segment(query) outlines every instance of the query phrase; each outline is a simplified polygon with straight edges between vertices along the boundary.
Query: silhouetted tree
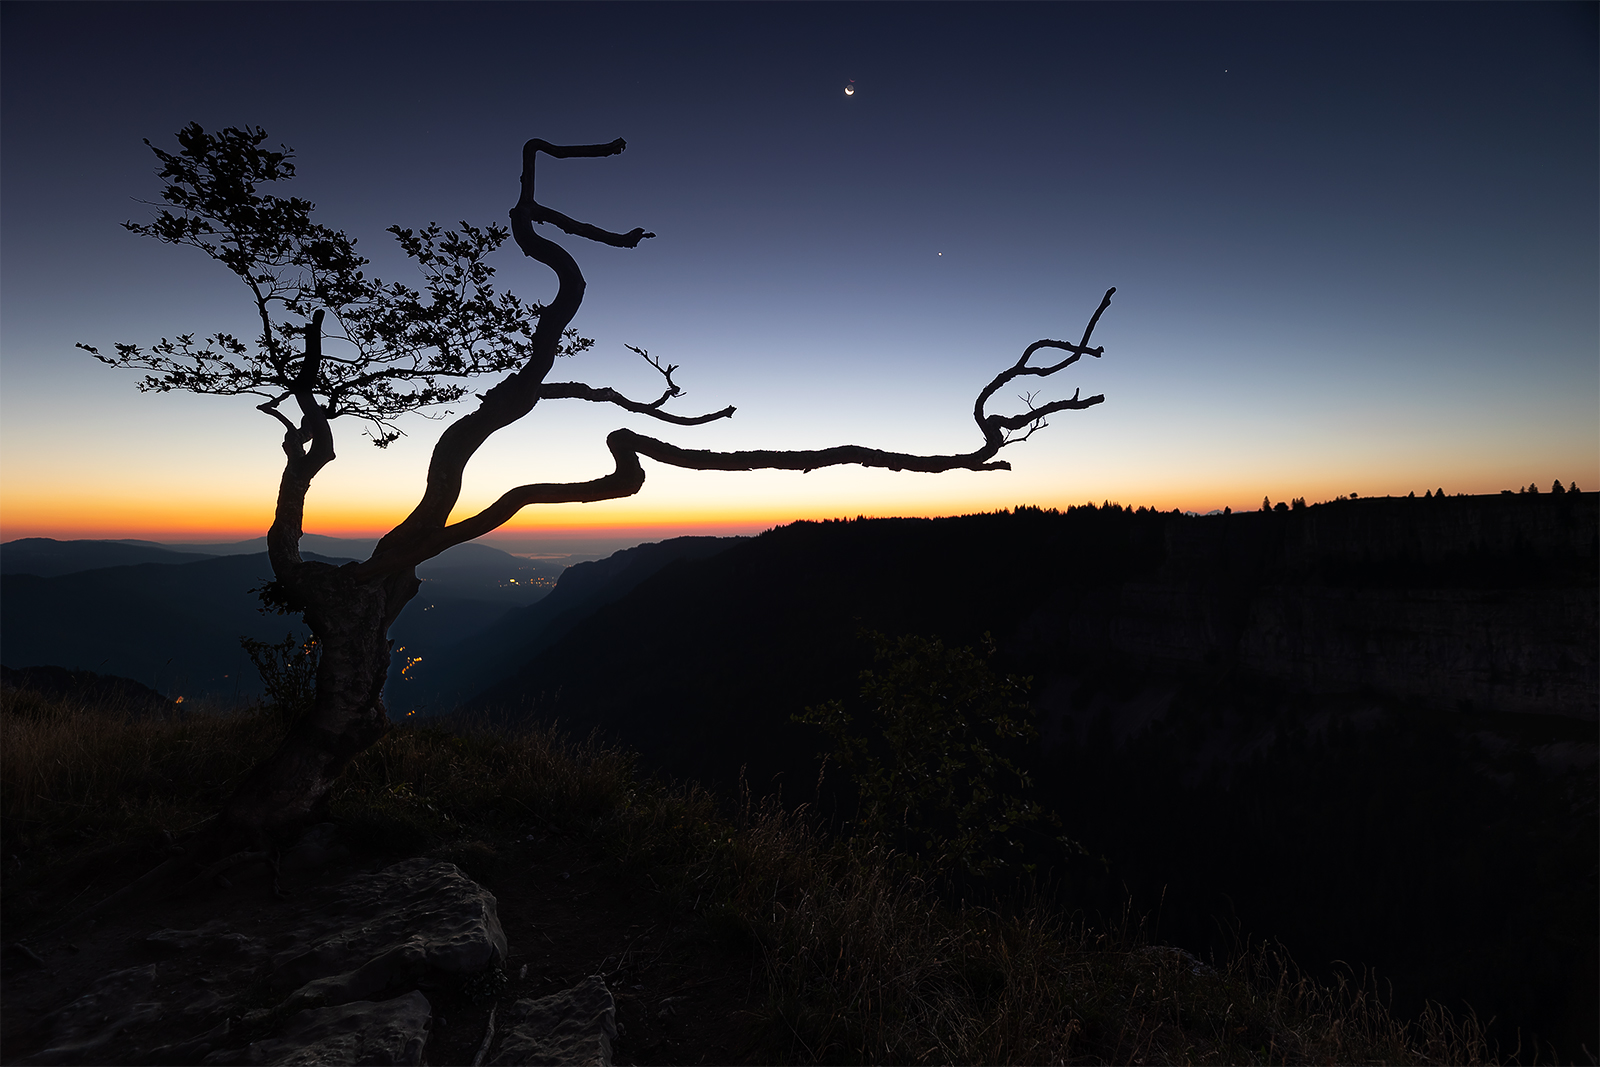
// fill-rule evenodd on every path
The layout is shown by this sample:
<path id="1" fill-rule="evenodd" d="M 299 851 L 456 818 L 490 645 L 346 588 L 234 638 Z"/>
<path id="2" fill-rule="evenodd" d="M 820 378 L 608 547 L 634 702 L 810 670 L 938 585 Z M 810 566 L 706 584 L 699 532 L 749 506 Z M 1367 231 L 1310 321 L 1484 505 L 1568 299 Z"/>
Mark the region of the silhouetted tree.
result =
<path id="1" fill-rule="evenodd" d="M 223 828 L 260 835 L 301 824 L 316 814 L 343 768 L 390 729 L 381 695 L 390 664 L 389 628 L 419 588 L 416 564 L 499 527 L 527 505 L 622 498 L 640 490 L 646 475 L 640 458 L 696 470 L 814 469 L 843 463 L 924 472 L 1010 469 L 996 454 L 1040 429 L 1052 413 L 1098 405 L 1104 396 L 1070 397 L 1035 406 L 1029 393 L 1017 414 L 989 414 L 985 408 L 996 392 L 1021 378 L 1046 378 L 1103 349 L 1088 342 L 1115 289 L 1107 291 L 1078 342 L 1037 340 L 978 392 L 973 412 L 983 443 L 958 455 L 915 455 L 847 445 L 817 450 L 695 451 L 622 428 L 606 437 L 615 471 L 587 482 L 516 485 L 478 513 L 451 522 L 466 464 L 491 435 L 524 417 L 542 400 L 570 399 L 609 404 L 680 427 L 732 417 L 734 408 L 685 417 L 665 409 L 682 392 L 672 376 L 678 369 L 634 348 L 664 377 L 663 392 L 653 400 L 633 400 L 611 388 L 547 380 L 558 357 L 578 355 L 594 343 L 571 329 L 586 287 L 579 265 L 564 248 L 535 231 L 540 223 L 611 247 L 632 248 L 654 235 L 639 228 L 620 234 L 569 217 L 535 200 L 535 160 L 612 156 L 624 151 L 625 141 L 575 146 L 530 139 L 523 147 L 520 197 L 510 212 L 510 235 L 525 254 L 555 272 L 558 292 L 548 304 L 527 303 L 495 289 L 487 257 L 509 234 L 501 226 L 389 230 L 424 275 L 421 290 L 367 276 L 353 238 L 312 221 L 310 201 L 263 194 L 259 186 L 293 178 L 292 152 L 267 150 L 262 128 L 228 129 L 212 134 L 193 123 L 179 133 L 177 153 L 155 148 L 166 206 L 149 223 L 125 223 L 131 232 L 196 248 L 236 273 L 251 294 L 260 332 L 251 344 L 224 332 L 199 340 L 187 333 L 147 348 L 119 343 L 114 358 L 82 345 L 107 364 L 146 371 L 139 389 L 257 397 L 260 411 L 282 424 L 285 461 L 267 546 L 275 578 L 264 594 L 275 604 L 303 614 L 318 643 L 314 699 L 273 755 L 251 772 L 224 806 Z M 363 562 L 337 566 L 301 558 L 304 503 L 313 480 L 335 457 L 333 425 L 341 418 L 364 423 L 380 448 L 398 437 L 400 416 L 414 411 L 445 418 L 441 408 L 468 399 L 470 379 L 504 374 L 445 429 L 434 448 L 419 502 Z M 1064 359 L 1043 366 L 1030 361 L 1042 349 L 1063 351 Z"/>

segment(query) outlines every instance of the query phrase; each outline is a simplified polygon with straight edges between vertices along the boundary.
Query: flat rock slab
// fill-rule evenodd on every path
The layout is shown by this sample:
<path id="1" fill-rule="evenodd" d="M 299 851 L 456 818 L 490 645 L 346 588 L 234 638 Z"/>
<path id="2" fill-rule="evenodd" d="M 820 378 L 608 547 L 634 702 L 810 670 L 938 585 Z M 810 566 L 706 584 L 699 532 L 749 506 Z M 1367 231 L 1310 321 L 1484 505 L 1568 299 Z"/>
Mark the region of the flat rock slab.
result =
<path id="1" fill-rule="evenodd" d="M 526 1065 L 576 1065 L 610 1067 L 613 1042 L 616 1036 L 614 999 L 601 977 L 592 976 L 575 986 L 556 994 L 536 999 L 518 999 L 507 1011 L 501 1021 L 503 1029 L 497 1048 L 488 1061 L 491 1067 L 522 1067 Z"/>

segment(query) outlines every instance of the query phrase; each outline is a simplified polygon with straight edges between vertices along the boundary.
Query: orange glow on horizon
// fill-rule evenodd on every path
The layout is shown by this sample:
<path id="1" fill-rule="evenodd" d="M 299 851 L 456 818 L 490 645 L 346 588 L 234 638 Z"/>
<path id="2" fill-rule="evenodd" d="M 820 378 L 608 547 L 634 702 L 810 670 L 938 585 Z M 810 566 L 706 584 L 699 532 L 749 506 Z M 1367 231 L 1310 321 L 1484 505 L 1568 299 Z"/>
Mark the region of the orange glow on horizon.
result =
<path id="1" fill-rule="evenodd" d="M 833 502 L 799 501 L 788 507 L 770 497 L 745 506 L 718 502 L 669 508 L 636 499 L 532 509 L 486 536 L 486 542 L 590 539 L 647 541 L 687 535 L 748 535 L 793 522 L 857 517 L 933 517 L 995 511 L 1023 504 L 1060 509 L 1090 501 L 1203 513 L 1229 506 L 1236 511 L 1257 509 L 1264 494 L 1274 501 L 1303 497 L 1314 504 L 1356 491 L 1362 496 L 1403 495 L 1442 486 L 1448 493 L 1491 494 L 1527 483 L 1491 476 L 1468 479 L 1437 477 L 1410 484 L 1371 484 L 1378 479 L 1307 478 L 1301 486 L 1146 486 L 1117 493 L 1106 484 L 1029 500 L 1031 494 L 885 500 L 875 508 L 847 498 Z M 70 492 L 19 492 L 12 489 L 0 510 L 0 541 L 39 536 L 60 539 L 140 539 L 171 543 L 231 542 L 263 536 L 271 522 L 271 502 L 188 498 L 92 497 Z M 387 507 L 364 501 L 345 508 L 311 507 L 306 518 L 308 532 L 335 537 L 375 539 L 403 518 L 409 506 Z M 1600 486 L 1580 471 L 1562 472 L 1588 491 Z"/>

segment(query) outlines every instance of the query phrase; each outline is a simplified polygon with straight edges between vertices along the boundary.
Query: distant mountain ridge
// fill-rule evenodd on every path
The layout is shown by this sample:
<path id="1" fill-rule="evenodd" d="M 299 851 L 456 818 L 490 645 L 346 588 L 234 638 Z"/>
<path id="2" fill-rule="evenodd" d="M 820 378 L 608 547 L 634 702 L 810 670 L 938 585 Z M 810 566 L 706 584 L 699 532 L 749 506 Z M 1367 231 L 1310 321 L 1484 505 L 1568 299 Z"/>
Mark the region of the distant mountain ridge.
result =
<path id="1" fill-rule="evenodd" d="M 263 554 L 266 550 L 265 536 L 234 542 L 166 544 L 141 540 L 24 538 L 0 543 L 0 573 L 27 573 L 46 577 L 86 570 L 143 563 L 186 563 L 214 557 Z M 470 542 L 452 548 L 419 566 L 419 573 L 480 568 L 526 567 L 538 573 L 559 573 L 562 565 L 545 561 L 527 560 L 488 545 Z M 365 559 L 377 545 L 377 539 L 354 539 L 305 534 L 300 545 L 302 552 L 325 558 L 348 560 Z"/>
<path id="2" fill-rule="evenodd" d="M 147 542 L 28 538 L 0 544 L 0 655 L 8 668 L 55 668 L 122 675 L 168 695 L 229 701 L 257 696 L 262 685 L 238 643 L 241 635 L 272 642 L 306 631 L 297 618 L 263 615 L 252 591 L 272 576 L 264 551 L 249 552 L 260 540 L 198 546 L 216 554 L 185 553 Z M 467 543 L 417 567 L 423 586 L 392 629 L 396 653 L 386 694 L 392 714 L 450 711 L 456 701 L 513 672 L 522 654 L 549 642 L 576 622 L 678 559 L 703 557 L 739 540 L 691 537 L 624 550 L 610 557 L 565 568 L 551 561 L 526 560 L 486 545 Z M 306 535 L 306 557 L 340 564 L 370 551 L 374 542 Z M 349 556 L 325 556 L 310 548 L 347 549 Z"/>
<path id="3" fill-rule="evenodd" d="M 300 544 L 303 551 L 314 551 L 322 554 L 360 559 L 366 558 L 377 544 L 377 538 L 344 538 L 308 533 L 303 535 Z M 266 537 L 262 536 L 229 542 L 160 543 L 160 547 L 175 551 L 198 553 L 209 555 L 239 555 L 265 552 L 267 548 Z M 154 542 L 128 540 L 129 544 L 159 544 Z"/>
<path id="4" fill-rule="evenodd" d="M 0 544 L 0 655 L 8 668 L 55 667 L 120 674 L 172 696 L 205 697 L 225 702 L 252 698 L 262 690 L 259 678 L 239 646 L 240 636 L 279 642 L 290 632 L 305 636 L 299 619 L 261 614 L 259 599 L 253 593 L 272 573 L 260 540 L 198 546 L 207 553 L 177 551 L 147 542 L 27 538 Z M 391 631 L 406 655 L 428 657 L 435 648 L 468 638 L 508 611 L 539 602 L 555 584 L 563 567 L 558 563 L 525 560 L 486 545 L 468 543 L 451 549 L 417 568 L 423 586 Z M 302 544 L 305 557 L 338 564 L 366 556 L 375 542 L 307 535 Z"/>
<path id="5" fill-rule="evenodd" d="M 91 540 L 60 541 L 49 538 L 23 538 L 0 544 L 0 574 L 26 574 L 49 577 L 95 569 L 151 563 L 179 564 L 197 562 L 210 557 L 216 553 L 182 552 L 150 543 Z"/>
<path id="6" fill-rule="evenodd" d="M 47 576 L 14 573 L 0 574 L 0 651 L 7 666 L 18 670 L 46 665 L 131 678 L 170 697 L 230 699 L 251 697 L 261 690 L 259 679 L 239 644 L 240 635 L 266 641 L 281 641 L 287 632 L 305 633 L 299 620 L 261 613 L 259 599 L 250 592 L 273 576 L 265 553 L 254 555 L 219 556 L 186 563 L 142 563 Z"/>

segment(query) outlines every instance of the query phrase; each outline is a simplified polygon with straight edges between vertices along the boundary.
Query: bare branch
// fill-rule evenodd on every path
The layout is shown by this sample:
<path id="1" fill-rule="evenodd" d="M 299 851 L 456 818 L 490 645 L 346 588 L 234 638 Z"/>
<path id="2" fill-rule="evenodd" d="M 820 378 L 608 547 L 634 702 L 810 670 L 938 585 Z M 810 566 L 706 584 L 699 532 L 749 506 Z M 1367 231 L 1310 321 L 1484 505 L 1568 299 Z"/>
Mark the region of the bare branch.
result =
<path id="1" fill-rule="evenodd" d="M 645 403 L 632 400 L 608 387 L 598 388 L 575 382 L 545 383 L 540 387 L 540 399 L 578 399 L 600 403 L 611 403 L 630 411 L 678 425 L 690 426 L 703 424 L 732 416 L 737 408 L 731 405 L 718 411 L 696 416 L 682 416 L 661 410 L 660 405 L 676 393 L 668 392 L 655 402 Z"/>
<path id="2" fill-rule="evenodd" d="M 638 492 L 646 480 L 640 456 L 688 469 L 738 471 L 773 469 L 809 471 L 823 467 L 846 464 L 934 473 L 955 469 L 1010 470 L 1010 463 L 989 460 L 995 450 L 988 447 L 967 455 L 922 456 L 849 445 L 820 450 L 720 452 L 684 449 L 622 428 L 606 438 L 617 467 L 613 473 L 584 483 L 536 483 L 509 490 L 490 506 L 467 519 L 382 550 L 354 570 L 357 579 L 393 572 L 426 560 L 455 545 L 483 536 L 509 521 L 522 508 L 536 504 L 587 502 L 630 496 Z"/>
<path id="3" fill-rule="evenodd" d="M 666 389 L 662 396 L 651 406 L 660 406 L 668 399 L 684 395 L 682 389 L 672 380 L 672 373 L 679 369 L 679 365 L 669 364 L 665 366 L 657 359 L 651 356 L 648 351 L 636 346 L 627 344 L 623 346 L 639 355 L 656 370 L 663 375 L 666 383 Z"/>
<path id="4" fill-rule="evenodd" d="M 616 430 L 608 439 L 608 444 L 614 443 L 639 454 L 669 465 L 698 470 L 744 471 L 762 469 L 810 471 L 825 467 L 850 464 L 894 470 L 934 473 L 957 469 L 982 470 L 1010 470 L 1010 463 L 991 459 L 999 449 L 988 445 L 971 453 L 933 456 L 893 452 L 856 445 L 845 445 L 816 450 L 757 450 L 730 452 L 686 449 L 627 430 Z"/>
<path id="5" fill-rule="evenodd" d="M 679 425 L 699 425 L 732 416 L 737 408 L 731 405 L 718 411 L 696 416 L 681 416 L 660 410 L 667 401 L 687 394 L 671 378 L 680 365 L 663 363 L 643 349 L 632 345 L 623 345 L 640 356 L 665 378 L 666 386 L 660 397 L 650 402 L 635 401 L 610 388 L 596 388 L 583 383 L 545 383 L 540 390 L 540 399 L 579 399 L 595 402 L 612 403 L 627 410 Z"/>
<path id="6" fill-rule="evenodd" d="M 1099 320 L 1110 304 L 1116 289 L 1112 287 L 1106 291 L 1099 306 L 1090 319 L 1079 345 L 1044 338 L 1028 346 L 1015 364 L 995 377 L 979 394 L 974 404 L 974 418 L 989 444 L 996 448 L 1005 445 L 1002 430 L 1008 427 L 1001 417 L 986 415 L 985 406 L 994 393 L 1021 375 L 1050 376 L 1074 363 L 1085 354 L 1100 358 L 1104 348 L 1089 348 L 1089 341 Z M 1041 348 L 1053 348 L 1071 351 L 1073 355 L 1050 367 L 1036 368 L 1028 365 L 1028 359 Z M 1080 402 L 1076 394 L 1071 401 L 1056 402 L 1061 406 L 1048 405 L 1040 411 L 1061 410 L 1071 407 L 1086 407 L 1103 401 L 1103 396 L 1092 397 Z M 1030 420 L 1024 418 L 1008 428 L 1016 428 Z"/>
<path id="7" fill-rule="evenodd" d="M 532 222 L 554 224 L 567 233 L 616 247 L 635 248 L 642 239 L 654 238 L 656 234 L 636 228 L 624 235 L 573 219 L 560 212 L 530 201 L 527 210 L 528 216 Z"/>
<path id="8" fill-rule="evenodd" d="M 1004 430 L 1014 430 L 1061 410 L 1082 410 L 1104 402 L 1104 395 L 1100 394 L 1080 399 L 1081 390 L 1075 390 L 1074 397 L 1055 401 L 1036 408 L 1031 406 L 1025 412 L 1012 416 L 1001 416 L 995 415 L 987 417 L 988 423 Z"/>
<path id="9" fill-rule="evenodd" d="M 533 153 L 541 151 L 555 158 L 605 157 L 620 154 L 626 149 L 626 139 L 620 138 L 604 144 L 578 145 L 556 145 L 535 137 L 526 142 L 524 148 L 524 164 L 531 167 Z"/>
<path id="10" fill-rule="evenodd" d="M 539 139 L 530 139 L 524 146 L 523 195 L 515 211 L 521 211 L 530 222 L 553 224 L 570 234 L 614 246 L 633 248 L 643 239 L 652 238 L 656 235 L 637 228 L 626 234 L 620 234 L 572 219 L 562 213 L 538 204 L 534 197 L 535 156 L 541 151 L 556 158 L 601 157 L 619 154 L 626 149 L 626 141 L 620 138 L 605 145 L 558 146 Z"/>

